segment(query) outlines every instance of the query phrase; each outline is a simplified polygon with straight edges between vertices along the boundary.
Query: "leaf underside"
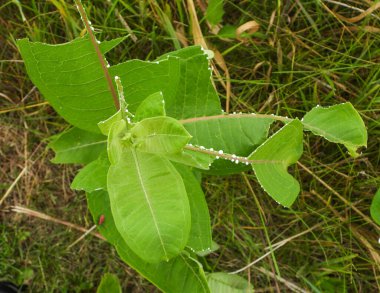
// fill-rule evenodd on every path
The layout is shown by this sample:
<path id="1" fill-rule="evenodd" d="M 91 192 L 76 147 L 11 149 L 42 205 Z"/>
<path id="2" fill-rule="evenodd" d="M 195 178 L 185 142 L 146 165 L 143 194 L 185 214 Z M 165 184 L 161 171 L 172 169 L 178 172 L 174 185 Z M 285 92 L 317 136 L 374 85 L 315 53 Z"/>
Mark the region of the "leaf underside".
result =
<path id="1" fill-rule="evenodd" d="M 138 151 L 165 155 L 166 154 L 172 154 L 180 152 L 186 144 L 190 141 L 191 137 L 187 131 L 175 118 L 161 116 L 157 117 L 147 118 L 139 122 L 130 130 L 132 138 L 132 142 Z"/>
<path id="2" fill-rule="evenodd" d="M 190 229 L 190 210 L 185 188 L 181 177 L 169 161 L 157 155 L 139 152 L 133 149 L 125 149 L 116 163 L 110 165 L 107 178 L 107 185 L 110 198 L 111 207 L 117 229 L 131 249 L 142 258 L 149 262 L 157 262 L 163 260 L 168 260 L 181 252 L 187 243 Z"/>
<path id="3" fill-rule="evenodd" d="M 302 154 L 303 150 L 303 135 L 302 124 L 297 118 L 283 127 L 260 146 L 249 156 L 249 160 L 257 160 L 257 163 L 252 163 L 252 167 L 255 172 L 256 176 L 262 187 L 275 201 L 286 207 L 290 207 L 297 197 L 300 189 L 299 184 L 295 178 L 287 172 L 288 165 L 295 164 Z"/>
<path id="4" fill-rule="evenodd" d="M 188 293 L 206 293 L 210 292 L 205 277 L 202 267 L 199 263 L 190 258 L 186 254 L 180 255 L 172 259 L 168 262 L 164 261 L 156 264 L 149 263 L 143 260 L 134 253 L 125 242 L 116 228 L 111 211 L 110 206 L 109 197 L 106 191 L 100 190 L 87 194 L 88 205 L 95 222 L 98 222 L 100 215 L 104 216 L 105 222 L 98 228 L 100 232 L 111 244 L 115 246 L 119 255 L 126 263 L 137 271 L 143 276 L 163 291 L 169 293 L 175 293 L 179 292 Z"/>

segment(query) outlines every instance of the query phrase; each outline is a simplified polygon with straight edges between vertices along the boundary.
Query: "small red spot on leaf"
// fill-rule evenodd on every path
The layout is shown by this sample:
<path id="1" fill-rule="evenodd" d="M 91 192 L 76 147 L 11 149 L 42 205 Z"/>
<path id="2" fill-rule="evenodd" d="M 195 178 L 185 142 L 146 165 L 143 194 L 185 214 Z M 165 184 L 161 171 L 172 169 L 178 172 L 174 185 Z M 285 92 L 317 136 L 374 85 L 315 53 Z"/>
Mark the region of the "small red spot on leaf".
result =
<path id="1" fill-rule="evenodd" d="M 105 216 L 104 215 L 100 215 L 98 223 L 99 226 L 103 224 L 105 219 Z"/>

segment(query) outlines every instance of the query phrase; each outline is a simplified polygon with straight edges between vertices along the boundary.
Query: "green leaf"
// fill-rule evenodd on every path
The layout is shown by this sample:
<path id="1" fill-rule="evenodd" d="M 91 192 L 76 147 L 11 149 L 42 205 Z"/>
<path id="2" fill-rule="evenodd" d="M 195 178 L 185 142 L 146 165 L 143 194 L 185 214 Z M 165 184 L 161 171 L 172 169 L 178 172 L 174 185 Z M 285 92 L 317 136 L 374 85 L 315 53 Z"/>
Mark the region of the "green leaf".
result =
<path id="1" fill-rule="evenodd" d="M 195 56 L 200 55 L 198 56 L 205 55 L 205 51 L 201 46 L 197 45 L 195 46 L 191 46 L 183 48 L 179 50 L 169 52 L 158 57 L 155 61 L 162 61 L 168 59 L 169 55 L 171 57 L 177 57 L 184 60 L 190 59 Z"/>
<path id="2" fill-rule="evenodd" d="M 178 164 L 176 164 L 175 167 L 182 177 L 185 186 L 189 201 L 190 205 L 191 215 L 191 227 L 189 239 L 187 245 L 188 246 L 198 253 L 201 252 L 210 251 L 212 245 L 211 226 L 209 212 L 205 196 L 201 187 L 199 183 L 192 172 L 189 168 Z"/>
<path id="3" fill-rule="evenodd" d="M 125 62 L 110 68 L 110 73 L 114 76 L 119 76 L 123 82 L 124 91 L 125 97 L 131 111 L 134 112 L 145 97 L 157 92 L 162 92 L 165 99 L 166 114 L 177 119 L 182 119 L 194 117 L 216 115 L 221 113 L 220 101 L 212 84 L 207 55 L 195 53 L 196 55 L 189 57 L 187 53 L 191 52 L 186 48 L 170 55 L 165 59 L 151 62 L 135 60 Z M 181 58 L 182 55 L 187 58 Z"/>
<path id="4" fill-rule="evenodd" d="M 125 120 L 120 120 L 113 123 L 109 131 L 109 133 L 107 145 L 108 157 L 111 164 L 113 164 L 117 163 L 120 159 L 124 150 L 128 145 L 128 140 L 123 140 L 123 139 L 127 134 L 128 136 L 127 129 L 127 124 Z"/>
<path id="5" fill-rule="evenodd" d="M 92 132 L 99 133 L 97 123 L 108 118 L 115 112 L 115 108 L 111 94 L 96 52 L 87 35 L 64 44 L 54 45 L 50 45 L 37 42 L 33 43 L 26 39 L 22 39 L 17 42 L 29 76 L 52 107 L 67 121 L 71 124 L 79 128 Z"/>
<path id="6" fill-rule="evenodd" d="M 370 213 L 373 220 L 379 225 L 380 225 L 380 188 L 379 188 L 374 197 L 371 204 L 370 209 Z"/>
<path id="7" fill-rule="evenodd" d="M 216 25 L 220 23 L 224 14 L 223 5 L 224 0 L 209 0 L 208 2 L 208 6 L 207 8 L 205 17 L 211 24 Z"/>
<path id="8" fill-rule="evenodd" d="M 363 146 L 367 147 L 367 133 L 365 125 L 360 116 L 351 103 L 347 102 L 347 103 L 340 104 L 329 107 L 316 107 L 306 114 L 302 120 L 305 129 L 312 131 L 315 134 L 323 137 L 331 142 L 344 144 L 348 150 L 351 156 L 355 157 L 358 156 L 357 149 Z"/>
<path id="9" fill-rule="evenodd" d="M 97 293 L 122 293 L 122 290 L 120 286 L 119 280 L 116 275 L 108 273 L 107 273 L 105 274 L 104 274 L 101 280 L 101 282 L 98 288 L 97 289 Z"/>
<path id="10" fill-rule="evenodd" d="M 135 114 L 134 121 L 138 122 L 146 118 L 154 117 L 159 116 L 166 116 L 165 105 L 165 103 L 162 92 L 156 92 L 147 97 L 145 100 L 143 100 L 136 110 Z"/>
<path id="11" fill-rule="evenodd" d="M 219 250 L 220 246 L 214 241 L 212 241 L 211 244 L 211 248 L 208 250 L 203 251 L 201 252 L 197 252 L 196 254 L 202 257 L 204 257 L 218 250 Z"/>
<path id="12" fill-rule="evenodd" d="M 290 207 L 297 197 L 300 189 L 299 184 L 295 178 L 290 175 L 287 171 L 288 166 L 297 162 L 303 151 L 303 131 L 302 124 L 297 118 L 283 127 L 260 146 L 249 156 L 249 160 L 257 160 L 258 162 L 251 165 L 263 189 L 276 201 L 286 207 Z"/>
<path id="13" fill-rule="evenodd" d="M 221 150 L 225 153 L 234 154 L 240 156 L 247 156 L 259 145 L 267 138 L 269 128 L 274 119 L 267 118 L 255 118 L 255 116 L 249 117 L 241 117 L 229 115 L 222 118 L 217 118 L 205 120 L 194 120 L 184 123 L 184 126 L 193 137 L 190 142 L 194 145 L 202 146 L 206 148 L 212 148 L 217 151 Z M 214 161 L 211 167 L 210 174 L 223 175 L 237 173 L 249 169 L 249 165 L 237 164 L 222 159 Z"/>
<path id="14" fill-rule="evenodd" d="M 99 130 L 100 128 L 101 133 L 107 136 L 109 135 L 109 132 L 113 124 L 114 123 L 119 121 L 123 119 L 123 117 L 121 111 L 119 110 L 113 115 L 107 119 L 99 122 L 98 124 Z"/>
<path id="15" fill-rule="evenodd" d="M 52 160 L 52 162 L 57 163 L 71 163 L 86 164 L 94 160 L 106 152 L 106 139 L 103 135 L 97 134 L 82 130 L 78 128 L 71 128 L 71 129 L 56 136 L 54 136 L 52 141 L 48 145 L 48 147 L 52 148 L 55 153 L 55 156 Z"/>
<path id="16" fill-rule="evenodd" d="M 162 117 L 147 118 L 137 123 L 131 130 L 131 134 L 133 146 L 139 151 L 158 154 L 171 154 L 180 152 L 183 148 L 190 140 L 191 136 L 183 126 L 176 119 L 169 117 Z"/>
<path id="17" fill-rule="evenodd" d="M 200 169 L 207 170 L 211 167 L 210 166 L 215 159 L 215 157 L 202 153 L 190 150 L 185 149 L 181 151 L 181 152 L 173 154 L 165 155 L 166 158 L 174 162 L 183 164 L 187 166 L 194 167 Z"/>
<path id="18" fill-rule="evenodd" d="M 211 293 L 242 293 L 253 292 L 253 288 L 249 282 L 243 278 L 237 275 L 218 272 L 220 273 L 213 273 L 206 276 Z"/>
<path id="19" fill-rule="evenodd" d="M 218 36 L 221 38 L 228 38 L 235 39 L 236 37 L 236 31 L 238 27 L 237 26 L 229 25 L 224 25 L 220 30 L 218 33 Z"/>
<path id="20" fill-rule="evenodd" d="M 95 222 L 97 222 L 102 215 L 106 221 L 98 228 L 100 232 L 110 243 L 114 245 L 122 260 L 163 291 L 169 293 L 175 293 L 179 292 L 186 293 L 210 293 L 201 264 L 185 253 L 178 256 L 172 259 L 168 262 L 164 261 L 156 264 L 147 263 L 137 256 L 127 245 L 116 228 L 111 211 L 109 199 L 107 192 L 100 190 L 87 195 L 88 205 Z"/>
<path id="21" fill-rule="evenodd" d="M 125 36 L 121 37 L 109 40 L 110 41 L 102 41 L 99 46 L 102 53 L 104 54 L 110 51 L 115 47 L 128 38 L 128 36 Z"/>
<path id="22" fill-rule="evenodd" d="M 107 190 L 107 174 L 110 164 L 106 155 L 98 157 L 98 159 L 88 164 L 83 168 L 79 172 L 75 177 L 71 185 L 71 189 L 78 190 L 83 190 L 87 192 L 92 192 L 96 190 L 101 190 L 99 189 Z"/>
<path id="23" fill-rule="evenodd" d="M 168 160 L 153 154 L 139 152 L 134 149 L 125 148 L 115 163 L 110 166 L 107 178 L 107 185 L 110 198 L 111 207 L 116 226 L 125 241 L 132 250 L 143 259 L 152 263 L 170 259 L 180 253 L 184 248 L 188 240 L 191 221 L 190 209 L 185 187 L 180 175 Z"/>

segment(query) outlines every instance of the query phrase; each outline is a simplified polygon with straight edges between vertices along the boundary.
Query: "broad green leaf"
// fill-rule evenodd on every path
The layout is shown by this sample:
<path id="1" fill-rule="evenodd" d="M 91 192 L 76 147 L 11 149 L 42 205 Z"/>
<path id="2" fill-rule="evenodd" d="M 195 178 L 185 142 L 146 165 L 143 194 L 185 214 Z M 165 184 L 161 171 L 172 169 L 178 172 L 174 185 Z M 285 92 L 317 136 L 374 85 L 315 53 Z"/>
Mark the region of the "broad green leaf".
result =
<path id="1" fill-rule="evenodd" d="M 107 136 L 109 135 L 109 132 L 113 124 L 114 123 L 119 121 L 123 119 L 123 117 L 120 110 L 113 115 L 107 119 L 99 122 L 98 124 L 99 130 L 100 128 L 101 133 Z"/>
<path id="2" fill-rule="evenodd" d="M 79 128 L 92 132 L 99 133 L 97 123 L 108 118 L 115 112 L 115 108 L 112 97 L 97 55 L 93 46 L 90 41 L 88 35 L 63 44 L 55 45 L 50 45 L 37 42 L 33 43 L 26 39 L 22 39 L 17 42 L 29 76 L 52 107 L 67 121 L 71 124 Z"/>
<path id="3" fill-rule="evenodd" d="M 138 122 L 146 118 L 149 118 L 159 116 L 166 116 L 165 107 L 165 103 L 164 98 L 162 94 L 162 92 L 156 92 L 147 97 L 138 107 L 135 113 L 134 121 Z"/>
<path id="4" fill-rule="evenodd" d="M 48 147 L 52 148 L 55 153 L 55 156 L 52 160 L 52 162 L 57 163 L 71 163 L 86 164 L 94 160 L 100 156 L 100 155 L 105 153 L 107 140 L 103 135 L 93 133 L 79 129 L 74 127 L 69 130 L 58 135 L 53 137 L 53 139 L 48 145 Z"/>
<path id="5" fill-rule="evenodd" d="M 209 0 L 208 3 L 208 4 L 205 17 L 211 24 L 216 25 L 220 23 L 224 14 L 223 5 L 224 0 Z"/>
<path id="6" fill-rule="evenodd" d="M 113 123 L 109 131 L 108 141 L 107 144 L 107 148 L 109 161 L 112 165 L 113 164 L 117 163 L 120 159 L 124 150 L 128 145 L 128 140 L 123 141 L 123 139 L 127 134 L 128 136 L 127 129 L 127 124 L 125 120 L 120 120 Z"/>
<path id="7" fill-rule="evenodd" d="M 370 209 L 370 213 L 373 220 L 379 225 L 380 225 L 380 188 L 379 188 L 374 197 L 371 204 Z"/>
<path id="8" fill-rule="evenodd" d="M 190 150 L 185 149 L 181 151 L 182 152 L 166 155 L 165 156 L 165 157 L 174 162 L 183 164 L 187 166 L 194 167 L 200 169 L 207 170 L 211 167 L 210 166 L 215 159 L 215 157 L 202 153 Z"/>
<path id="9" fill-rule="evenodd" d="M 112 212 L 116 226 L 125 241 L 132 250 L 143 259 L 152 263 L 170 259 L 178 255 L 184 248 L 188 240 L 191 222 L 190 209 L 185 187 L 181 177 L 171 163 L 166 159 L 153 154 L 139 152 L 134 149 L 125 148 L 117 161 L 110 166 L 107 178 L 107 187 L 109 193 Z"/>
<path id="10" fill-rule="evenodd" d="M 135 60 L 125 62 L 110 68 L 110 73 L 114 76 L 119 76 L 123 81 L 124 93 L 131 112 L 135 111 L 144 98 L 156 92 L 162 92 L 165 99 L 166 114 L 177 119 L 182 119 L 194 117 L 216 115 L 221 113 L 220 101 L 212 84 L 211 79 L 211 73 L 208 60 L 205 54 L 197 54 L 191 57 L 186 54 L 179 53 L 170 55 L 165 59 L 151 62 Z M 187 58 L 180 58 L 183 54 Z"/>
<path id="11" fill-rule="evenodd" d="M 213 273 L 206 276 L 211 293 L 244 293 L 253 292 L 253 288 L 249 282 L 243 278 L 237 275 L 218 272 L 220 273 Z"/>
<path id="12" fill-rule="evenodd" d="M 110 41 L 102 41 L 99 46 L 102 53 L 104 54 L 110 51 L 115 47 L 125 40 L 129 36 L 125 36 L 121 37 L 109 40 Z"/>
<path id="13" fill-rule="evenodd" d="M 211 230 L 211 226 L 209 212 L 205 196 L 201 187 L 199 183 L 189 168 L 182 165 L 176 164 L 175 167 L 182 177 L 185 186 L 189 201 L 190 205 L 191 215 L 191 228 L 189 238 L 187 245 L 188 246 L 198 253 L 211 250 L 212 242 Z"/>
<path id="14" fill-rule="evenodd" d="M 262 187 L 275 201 L 286 207 L 290 207 L 297 197 L 300 189 L 299 184 L 295 178 L 290 175 L 287 171 L 288 166 L 297 162 L 303 151 L 303 131 L 302 124 L 297 118 L 283 127 L 260 146 L 249 156 L 249 160 L 256 160 L 259 162 L 251 164 L 256 176 Z"/>
<path id="15" fill-rule="evenodd" d="M 190 140 L 191 136 L 183 126 L 183 125 L 173 118 L 160 116 L 162 117 L 157 117 L 147 118 L 139 122 L 133 127 L 131 129 L 131 137 L 133 145 L 139 151 L 158 154 L 172 154 L 180 152 L 183 148 Z"/>
<path id="16" fill-rule="evenodd" d="M 365 125 L 360 116 L 351 103 L 347 102 L 347 103 L 340 104 L 329 107 L 320 107 L 318 106 L 314 108 L 303 117 L 302 122 L 305 128 L 306 129 L 311 131 L 315 134 L 323 137 L 331 142 L 344 144 L 348 150 L 351 156 L 355 157 L 358 156 L 357 149 L 363 146 L 367 146 L 367 133 Z"/>
<path id="17" fill-rule="evenodd" d="M 91 192 L 102 189 L 107 191 L 107 174 L 110 164 L 106 155 L 102 155 L 96 160 L 88 164 L 83 168 L 79 172 L 75 177 L 70 187 L 75 190 L 83 190 L 87 192 Z"/>
<path id="18" fill-rule="evenodd" d="M 101 280 L 101 282 L 98 288 L 97 289 L 97 293 L 122 293 L 122 291 L 120 285 L 119 280 L 116 275 L 108 273 L 107 273 L 105 274 L 104 274 Z"/>
<path id="19" fill-rule="evenodd" d="M 217 118 L 205 120 L 198 120 L 183 124 L 193 137 L 190 142 L 194 145 L 202 146 L 206 148 L 212 148 L 217 151 L 221 150 L 225 153 L 234 154 L 240 156 L 247 156 L 259 145 L 267 138 L 269 128 L 274 119 L 267 118 L 255 118 L 255 116 L 249 117 L 241 117 L 230 115 L 221 118 Z M 236 164 L 222 159 L 213 161 L 209 174 L 228 174 L 237 173 L 246 170 L 248 166 L 241 164 Z"/>
<path id="20" fill-rule="evenodd" d="M 95 222 L 98 222 L 100 216 L 104 216 L 105 222 L 98 228 L 100 232 L 110 243 L 114 245 L 122 260 L 163 291 L 169 293 L 206 293 L 210 292 L 205 277 L 202 267 L 198 262 L 191 258 L 185 253 L 178 256 L 172 259 L 168 262 L 164 261 L 157 264 L 147 263 L 137 256 L 127 245 L 116 228 L 110 208 L 109 198 L 107 192 L 100 190 L 87 195 L 88 205 Z"/>

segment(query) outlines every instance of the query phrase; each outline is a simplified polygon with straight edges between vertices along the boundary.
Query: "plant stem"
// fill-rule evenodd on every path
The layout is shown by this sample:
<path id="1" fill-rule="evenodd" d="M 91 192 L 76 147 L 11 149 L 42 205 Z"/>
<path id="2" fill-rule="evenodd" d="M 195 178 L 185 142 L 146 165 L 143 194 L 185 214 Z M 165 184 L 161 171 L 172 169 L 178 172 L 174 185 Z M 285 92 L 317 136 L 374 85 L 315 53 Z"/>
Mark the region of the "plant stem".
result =
<path id="1" fill-rule="evenodd" d="M 224 118 L 222 119 L 235 118 L 242 118 L 246 117 L 253 118 L 260 118 L 260 119 L 264 118 L 268 118 L 279 121 L 286 122 L 290 122 L 294 119 L 290 118 L 281 116 L 265 114 L 254 114 L 256 113 L 249 114 L 245 113 L 242 113 L 238 114 L 224 114 L 211 116 L 207 116 L 191 118 L 187 119 L 179 120 L 180 123 L 184 124 L 191 123 L 199 121 L 203 121 L 217 119 Z"/>
<path id="2" fill-rule="evenodd" d="M 114 86 L 110 75 L 105 62 L 103 55 L 100 50 L 99 46 L 93 32 L 89 21 L 83 6 L 81 2 L 81 0 L 75 0 L 77 7 L 90 38 L 92 44 L 95 50 L 97 55 L 103 71 L 107 81 L 108 87 L 111 93 L 116 109 L 119 110 L 120 106 L 117 93 Z"/>
<path id="3" fill-rule="evenodd" d="M 280 161 L 274 160 L 250 160 L 249 158 L 245 157 L 238 156 L 233 154 L 223 153 L 219 152 L 218 150 L 208 149 L 202 147 L 190 145 L 186 145 L 184 148 L 188 150 L 195 151 L 201 153 L 207 154 L 213 156 L 217 158 L 221 158 L 237 163 L 235 164 L 242 163 L 248 164 L 273 163 L 280 163 Z"/>

